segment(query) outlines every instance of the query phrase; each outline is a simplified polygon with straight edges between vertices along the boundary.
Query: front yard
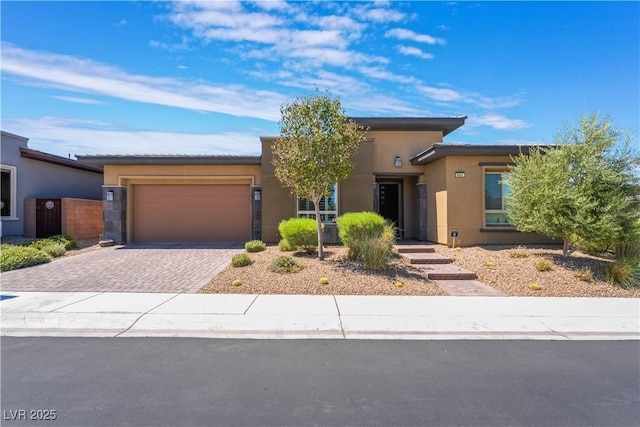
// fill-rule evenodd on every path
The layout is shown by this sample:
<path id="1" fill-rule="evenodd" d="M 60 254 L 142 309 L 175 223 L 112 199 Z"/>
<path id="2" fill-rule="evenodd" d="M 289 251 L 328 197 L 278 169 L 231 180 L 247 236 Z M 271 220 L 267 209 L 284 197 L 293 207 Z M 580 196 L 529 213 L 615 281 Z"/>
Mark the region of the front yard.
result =
<path id="1" fill-rule="evenodd" d="M 267 269 L 268 263 L 278 256 L 292 254 L 279 251 L 277 247 L 269 246 L 266 251 L 248 254 L 254 263 L 246 267 L 228 267 L 198 292 L 203 293 L 307 294 L 362 295 L 447 295 L 433 283 L 426 280 L 422 272 L 400 257 L 394 259 L 390 268 L 381 272 L 372 272 L 365 269 L 361 263 L 347 260 L 345 247 L 328 247 L 325 261 L 319 261 L 313 256 L 296 254 L 292 256 L 305 266 L 300 272 L 288 274 L 273 273 Z M 478 280 L 511 296 L 611 297 L 640 297 L 640 289 L 626 290 L 605 282 L 603 268 L 609 260 L 576 252 L 569 258 L 563 258 L 561 248 L 557 246 L 530 247 L 498 246 L 484 246 L 464 248 L 458 250 L 436 245 L 437 253 L 454 259 L 454 264 L 477 273 Z M 540 260 L 549 261 L 551 269 L 547 271 L 538 271 L 534 265 Z M 319 283 L 321 278 L 327 278 L 329 283 L 324 285 Z M 240 280 L 241 286 L 232 286 L 233 280 Z M 587 268 L 592 274 L 592 280 L 584 281 L 588 277 Z M 539 290 L 529 289 L 532 284 L 539 285 Z"/>

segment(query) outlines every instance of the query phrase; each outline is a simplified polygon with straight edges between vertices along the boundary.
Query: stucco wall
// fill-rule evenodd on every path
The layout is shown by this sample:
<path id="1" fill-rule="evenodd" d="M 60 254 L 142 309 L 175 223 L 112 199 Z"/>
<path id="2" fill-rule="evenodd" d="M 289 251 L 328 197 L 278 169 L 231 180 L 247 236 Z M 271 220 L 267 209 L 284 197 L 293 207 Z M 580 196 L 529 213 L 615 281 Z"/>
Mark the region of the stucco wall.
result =
<path id="1" fill-rule="evenodd" d="M 2 235 L 24 235 L 24 198 L 62 198 L 67 197 L 100 200 L 103 177 L 101 173 L 87 171 L 26 158 L 20 156 L 20 147 L 27 147 L 28 139 L 11 135 L 3 132 L 1 144 L 1 161 L 3 165 L 16 166 L 16 212 L 17 220 L 2 220 Z"/>
<path id="2" fill-rule="evenodd" d="M 262 144 L 262 163 L 261 167 L 262 179 L 262 240 L 269 243 L 277 243 L 280 238 L 277 228 L 280 221 L 286 219 L 293 217 L 295 214 L 295 198 L 289 189 L 282 186 L 280 182 L 275 176 L 275 169 L 272 163 L 273 158 L 271 150 L 271 146 L 273 142 L 273 138 L 261 138 Z"/>
<path id="3" fill-rule="evenodd" d="M 373 171 L 378 174 L 387 173 L 418 173 L 422 172 L 422 167 L 410 165 L 409 159 L 415 156 L 429 147 L 436 142 L 442 142 L 443 138 L 442 131 L 371 131 L 367 133 L 367 137 L 374 139 L 372 158 L 373 162 Z M 402 161 L 402 168 L 395 167 L 394 162 L 396 156 L 400 157 Z"/>

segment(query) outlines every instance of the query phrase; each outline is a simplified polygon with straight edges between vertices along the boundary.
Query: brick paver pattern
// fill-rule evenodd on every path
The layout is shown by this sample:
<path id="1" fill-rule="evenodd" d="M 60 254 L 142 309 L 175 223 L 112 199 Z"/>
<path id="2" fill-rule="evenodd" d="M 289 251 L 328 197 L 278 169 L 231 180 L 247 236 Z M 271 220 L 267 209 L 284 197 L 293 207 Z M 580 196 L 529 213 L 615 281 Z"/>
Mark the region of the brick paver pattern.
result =
<path id="1" fill-rule="evenodd" d="M 108 247 L 89 252 L 55 260 L 50 263 L 3 273 L 0 278 L 0 289 L 5 292 L 10 291 L 33 291 L 54 292 L 58 291 L 83 292 L 195 292 L 228 265 L 233 255 L 241 252 L 242 244 L 137 244 Z"/>

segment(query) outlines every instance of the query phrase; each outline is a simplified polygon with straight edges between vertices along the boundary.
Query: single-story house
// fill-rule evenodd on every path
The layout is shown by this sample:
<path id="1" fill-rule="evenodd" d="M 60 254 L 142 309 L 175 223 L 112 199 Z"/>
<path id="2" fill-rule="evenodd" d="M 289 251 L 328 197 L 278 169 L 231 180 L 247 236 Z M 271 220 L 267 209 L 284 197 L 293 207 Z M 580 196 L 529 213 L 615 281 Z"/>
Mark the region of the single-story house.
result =
<path id="1" fill-rule="evenodd" d="M 466 117 L 424 118 L 354 118 L 357 123 L 369 128 L 367 139 L 354 157 L 355 170 L 349 178 L 337 184 L 332 195 L 322 202 L 322 217 L 327 235 L 335 234 L 332 225 L 338 215 L 354 211 L 375 211 L 396 224 L 402 238 L 449 244 L 453 232 L 457 231 L 457 244 L 464 245 L 508 243 L 517 244 L 548 242 L 546 238 L 537 234 L 517 232 L 508 222 L 504 212 L 505 187 L 502 183 L 502 176 L 512 162 L 511 156 L 528 153 L 529 146 L 503 145 L 460 145 L 443 143 L 443 138 L 464 124 Z M 279 242 L 278 225 L 282 219 L 313 214 L 313 206 L 307 201 L 297 199 L 275 178 L 271 148 L 276 137 L 261 137 L 262 156 L 118 155 L 78 155 L 80 161 L 104 168 L 104 238 L 117 242 L 224 241 L 243 241 L 260 238 L 266 242 Z"/>
<path id="2" fill-rule="evenodd" d="M 102 230 L 101 204 L 103 176 L 101 167 L 84 164 L 75 160 L 28 148 L 28 138 L 1 131 L 0 183 L 1 189 L 1 219 L 0 236 L 11 236 L 42 237 L 49 235 L 64 233 L 79 238 L 88 238 L 99 237 Z"/>

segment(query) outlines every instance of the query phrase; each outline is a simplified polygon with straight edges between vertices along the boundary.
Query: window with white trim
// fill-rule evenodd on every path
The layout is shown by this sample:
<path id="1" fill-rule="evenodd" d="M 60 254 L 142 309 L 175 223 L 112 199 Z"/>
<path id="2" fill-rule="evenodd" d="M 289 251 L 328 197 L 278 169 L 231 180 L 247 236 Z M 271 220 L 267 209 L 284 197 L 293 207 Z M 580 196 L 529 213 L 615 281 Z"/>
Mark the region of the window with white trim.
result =
<path id="1" fill-rule="evenodd" d="M 338 187 L 335 183 L 331 188 L 331 192 L 329 196 L 322 197 L 319 204 L 321 221 L 324 223 L 335 223 L 337 218 L 337 203 Z M 297 208 L 297 217 L 302 218 L 310 218 L 315 219 L 315 208 L 313 203 L 311 200 L 303 199 L 298 199 Z"/>
<path id="2" fill-rule="evenodd" d="M 509 186 L 503 181 L 507 174 L 506 172 L 485 172 L 484 179 L 485 211 L 485 226 L 500 226 L 511 225 L 506 213 L 505 203 L 505 199 L 509 192 Z"/>
<path id="3" fill-rule="evenodd" d="M 17 219 L 16 206 L 16 176 L 17 178 L 16 167 L 11 166 L 0 165 L 0 216 L 4 219 Z"/>

